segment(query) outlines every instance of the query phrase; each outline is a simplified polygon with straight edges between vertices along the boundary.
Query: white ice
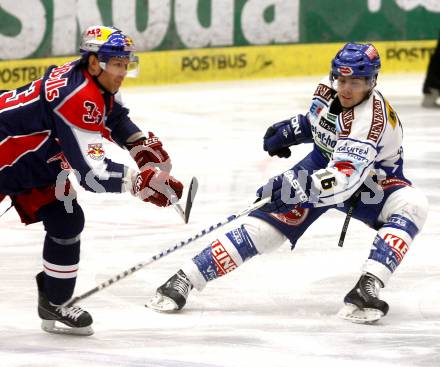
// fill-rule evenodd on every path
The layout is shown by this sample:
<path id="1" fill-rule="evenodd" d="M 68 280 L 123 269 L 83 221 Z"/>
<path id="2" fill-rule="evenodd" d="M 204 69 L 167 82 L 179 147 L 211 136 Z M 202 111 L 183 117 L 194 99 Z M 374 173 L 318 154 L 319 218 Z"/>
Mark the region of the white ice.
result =
<path id="1" fill-rule="evenodd" d="M 206 246 L 214 234 L 193 243 L 83 301 L 81 305 L 93 315 L 95 334 L 90 337 L 73 337 L 47 334 L 40 329 L 40 321 L 36 312 L 37 294 L 34 277 L 41 269 L 41 255 L 44 233 L 41 223 L 24 227 L 12 209 L 0 219 L 0 366 L 198 366 L 336 366 L 341 367 L 440 366 L 440 258 L 439 227 L 440 195 L 438 189 L 440 174 L 440 110 L 421 109 L 423 74 L 381 76 L 379 87 L 392 103 L 404 124 L 404 142 L 407 176 L 427 194 L 431 206 L 427 223 L 381 296 L 391 307 L 388 316 L 375 325 L 357 325 L 336 318 L 344 296 L 358 280 L 361 265 L 368 255 L 375 232 L 352 219 L 343 249 L 336 245 L 345 216 L 332 210 L 317 221 L 302 238 L 292 253 L 288 242 L 272 254 L 256 257 L 232 273 L 209 284 L 203 293 L 192 292 L 184 311 L 179 314 L 157 314 L 144 307 L 145 302 L 184 262 Z M 193 175 L 199 179 L 200 185 L 189 224 L 185 225 L 172 208 L 158 208 L 126 195 L 94 194 L 79 190 L 79 200 L 86 214 L 86 226 L 82 236 L 81 262 L 76 294 L 81 294 L 115 275 L 241 210 L 253 201 L 255 190 L 270 177 L 290 167 L 310 149 L 310 145 L 296 147 L 290 160 L 267 157 L 262 148 L 262 137 L 269 124 L 306 110 L 319 77 L 125 89 L 124 96 L 132 117 L 143 129 L 155 132 L 162 140 L 173 161 L 173 174 L 187 184 Z M 108 145 L 107 152 L 117 161 L 131 162 L 126 152 Z"/>

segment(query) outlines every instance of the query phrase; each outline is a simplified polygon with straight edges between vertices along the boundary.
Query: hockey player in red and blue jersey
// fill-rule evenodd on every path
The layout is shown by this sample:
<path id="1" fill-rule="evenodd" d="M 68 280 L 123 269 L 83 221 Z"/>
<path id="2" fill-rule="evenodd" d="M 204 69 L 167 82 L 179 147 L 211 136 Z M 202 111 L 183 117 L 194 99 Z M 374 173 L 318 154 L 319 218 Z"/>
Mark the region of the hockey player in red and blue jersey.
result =
<path id="1" fill-rule="evenodd" d="M 373 45 L 348 43 L 336 55 L 332 61 L 330 75 L 319 83 L 313 96 L 311 106 L 306 115 L 300 114 L 270 126 L 264 137 L 264 149 L 272 156 L 287 158 L 291 155 L 290 147 L 302 143 L 313 143 L 312 151 L 290 169 L 272 179 L 257 191 L 259 197 L 270 197 L 271 201 L 236 223 L 184 266 L 157 290 L 156 296 L 149 300 L 148 306 L 159 311 L 174 311 L 182 309 L 192 288 L 202 290 L 208 282 L 230 272 L 254 256 L 274 250 L 287 240 L 291 242 L 293 248 L 307 228 L 323 214 L 332 208 L 345 212 L 352 212 L 353 217 L 361 221 L 377 231 L 370 253 L 364 264 L 360 278 L 344 300 L 345 305 L 339 314 L 342 318 L 355 322 L 364 323 L 375 322 L 388 313 L 389 305 L 379 298 L 379 289 L 387 285 L 390 278 L 405 256 L 414 238 L 424 225 L 427 213 L 427 199 L 403 174 L 402 126 L 398 116 L 386 98 L 375 88 L 380 65 L 380 56 Z"/>
<path id="2" fill-rule="evenodd" d="M 63 65 L 50 67 L 42 78 L 18 89 L 0 92 L 0 198 L 8 195 L 24 223 L 29 224 L 42 221 L 46 232 L 43 250 L 43 271 L 36 276 L 39 293 L 38 312 L 43 321 L 42 326 L 45 331 L 89 335 L 93 332 L 91 315 L 78 307 L 61 307 L 63 303 L 70 299 L 74 291 L 80 252 L 80 235 L 84 226 L 84 215 L 67 177 L 69 171 L 73 171 L 80 183 L 85 189 L 95 192 L 130 193 L 145 201 L 160 206 L 170 205 L 171 194 L 181 198 L 183 185 L 170 175 L 171 162 L 158 137 L 149 131 L 146 135 L 130 120 L 128 109 L 122 104 L 118 90 L 126 76 L 136 76 L 138 64 L 133 41 L 121 31 L 112 27 L 92 26 L 83 33 L 80 48 L 81 58 Z M 105 138 L 128 150 L 139 167 L 140 172 L 109 159 L 106 155 L 103 142 Z M 54 322 L 59 321 L 69 327 L 59 328 Z"/>

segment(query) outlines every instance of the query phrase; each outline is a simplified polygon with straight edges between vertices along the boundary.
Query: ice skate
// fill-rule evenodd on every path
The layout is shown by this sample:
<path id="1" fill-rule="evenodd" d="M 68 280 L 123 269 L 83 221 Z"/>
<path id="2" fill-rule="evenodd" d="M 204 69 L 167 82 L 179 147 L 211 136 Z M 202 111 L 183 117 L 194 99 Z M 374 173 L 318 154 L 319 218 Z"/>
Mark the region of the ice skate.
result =
<path id="1" fill-rule="evenodd" d="M 344 300 L 345 306 L 339 311 L 338 316 L 344 319 L 355 323 L 370 324 L 376 322 L 387 314 L 389 307 L 387 303 L 379 299 L 379 291 L 381 284 L 377 278 L 367 273 L 361 276 L 361 277 L 353 289 L 345 296 Z"/>
<path id="2" fill-rule="evenodd" d="M 185 305 L 190 291 L 192 290 L 193 286 L 190 281 L 182 270 L 180 270 L 175 274 L 169 280 L 157 289 L 156 295 L 147 302 L 146 307 L 159 312 L 173 312 L 181 310 Z"/>
<path id="3" fill-rule="evenodd" d="M 43 273 L 40 273 L 36 276 L 39 296 L 38 299 L 38 312 L 39 316 L 42 320 L 41 328 L 45 331 L 50 333 L 88 336 L 93 334 L 94 332 L 91 326 L 93 320 L 89 313 L 76 306 L 64 307 L 51 304 L 44 293 L 43 282 Z M 62 324 L 64 325 L 57 325 L 57 322 Z"/>

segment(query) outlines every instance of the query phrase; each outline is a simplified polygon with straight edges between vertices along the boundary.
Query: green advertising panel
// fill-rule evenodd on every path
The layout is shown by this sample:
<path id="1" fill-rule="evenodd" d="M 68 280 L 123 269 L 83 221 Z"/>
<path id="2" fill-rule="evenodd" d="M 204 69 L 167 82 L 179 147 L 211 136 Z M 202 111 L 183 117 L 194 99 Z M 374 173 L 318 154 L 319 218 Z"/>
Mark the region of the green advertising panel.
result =
<path id="1" fill-rule="evenodd" d="M 240 46 L 354 41 L 405 40 L 416 40 L 437 39 L 440 28 L 440 1 L 426 0 L 79 0 L 0 0 L 0 60 L 34 58 L 73 55 L 77 53 L 80 31 L 94 24 L 113 25 L 122 29 L 133 38 L 139 51 L 155 51 Z"/>
<path id="2" fill-rule="evenodd" d="M 332 1 L 311 0 L 301 1 L 300 41 L 304 43 L 349 41 L 376 40 L 416 40 L 437 39 L 440 29 L 440 1 L 436 0 L 341 0 Z"/>

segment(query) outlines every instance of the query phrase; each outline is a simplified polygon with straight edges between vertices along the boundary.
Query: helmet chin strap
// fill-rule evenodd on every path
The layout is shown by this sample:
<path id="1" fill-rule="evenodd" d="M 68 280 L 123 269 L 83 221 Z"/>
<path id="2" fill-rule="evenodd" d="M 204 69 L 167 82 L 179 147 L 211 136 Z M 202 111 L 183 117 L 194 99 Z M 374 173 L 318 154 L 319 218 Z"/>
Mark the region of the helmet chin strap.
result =
<path id="1" fill-rule="evenodd" d="M 93 75 L 92 72 L 92 71 L 89 67 L 89 61 L 87 61 L 87 62 L 84 67 L 85 67 L 88 72 L 91 76 L 94 81 L 98 86 L 98 87 L 106 93 L 111 94 L 109 95 L 114 95 L 118 92 L 112 93 L 105 88 L 99 81 L 98 79 L 102 74 L 104 71 L 104 70 L 101 66 L 99 72 L 97 75 Z M 97 57 L 96 53 L 95 56 Z"/>
<path id="2" fill-rule="evenodd" d="M 101 74 L 102 74 L 104 70 L 101 67 L 99 74 L 95 76 L 92 76 L 92 77 L 95 82 L 99 87 L 102 90 L 106 93 L 111 94 L 109 95 L 114 95 L 118 92 L 117 91 L 113 93 L 109 91 L 100 83 L 98 79 Z"/>

